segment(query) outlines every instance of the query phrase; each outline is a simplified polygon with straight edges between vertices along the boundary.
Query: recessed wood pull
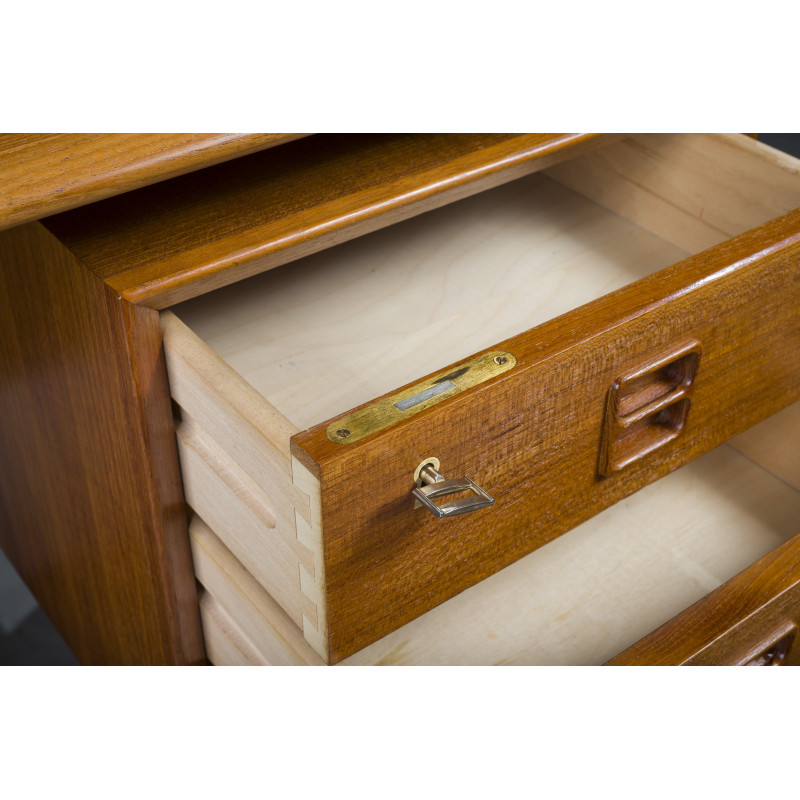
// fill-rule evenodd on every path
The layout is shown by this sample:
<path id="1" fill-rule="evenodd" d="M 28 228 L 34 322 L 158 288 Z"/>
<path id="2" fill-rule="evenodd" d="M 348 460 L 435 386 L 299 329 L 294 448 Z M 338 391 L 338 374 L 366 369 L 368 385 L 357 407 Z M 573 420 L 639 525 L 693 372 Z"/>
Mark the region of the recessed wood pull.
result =
<path id="1" fill-rule="evenodd" d="M 784 665 L 789 655 L 792 648 L 797 630 L 797 626 L 792 623 L 775 636 L 770 644 L 760 650 L 756 655 L 749 657 L 740 664 L 744 666 L 775 666 Z"/>
<path id="2" fill-rule="evenodd" d="M 647 359 L 643 364 L 624 373 L 613 382 L 609 390 L 600 459 L 599 469 L 600 475 L 611 476 L 676 438 L 684 428 L 691 403 L 691 397 L 703 347 L 698 340 L 689 340 Z"/>

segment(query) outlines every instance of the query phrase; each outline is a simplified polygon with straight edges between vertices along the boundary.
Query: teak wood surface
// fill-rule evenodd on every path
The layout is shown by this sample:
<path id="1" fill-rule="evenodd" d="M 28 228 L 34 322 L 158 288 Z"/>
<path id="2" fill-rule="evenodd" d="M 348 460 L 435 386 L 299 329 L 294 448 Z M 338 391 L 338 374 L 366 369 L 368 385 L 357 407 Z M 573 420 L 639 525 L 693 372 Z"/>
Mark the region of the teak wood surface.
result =
<path id="1" fill-rule="evenodd" d="M 549 166 L 620 137 L 606 134 L 406 134 L 398 135 L 317 135 L 62 215 L 47 221 L 47 226 L 99 277 L 127 300 L 161 309 L 465 196 Z"/>
<path id="2" fill-rule="evenodd" d="M 180 349 L 189 349 L 199 370 L 202 352 L 210 350 L 230 368 L 216 379 L 216 391 L 228 393 L 243 380 L 256 392 L 252 402 L 267 401 L 287 421 L 274 436 L 277 446 L 287 451 L 290 436 L 430 374 L 467 359 L 482 350 L 686 258 L 690 254 L 537 173 L 395 225 L 179 305 L 161 314 L 166 320 L 173 312 L 202 342 L 181 341 Z M 219 434 L 220 443 L 236 441 L 237 452 L 245 450 L 252 438 Z M 176 392 L 177 369 L 173 371 L 167 350 L 172 396 L 186 410 Z"/>
<path id="3" fill-rule="evenodd" d="M 331 661 L 336 662 L 575 526 L 584 520 L 800 397 L 800 314 L 800 214 L 800 209 L 492 348 L 512 352 L 519 362 L 512 371 L 440 403 L 427 413 L 415 416 L 351 445 L 334 444 L 325 435 L 330 420 L 292 438 L 294 453 L 321 481 Z M 693 338 L 702 344 L 703 353 L 687 424 L 677 439 L 609 478 L 598 477 L 598 462 L 608 388 L 620 373 L 647 363 L 654 354 Z M 429 455 L 439 458 L 446 477 L 470 476 L 496 499 L 493 507 L 441 522 L 409 501 L 414 468 Z"/>
<path id="4" fill-rule="evenodd" d="M 598 665 L 608 661 L 792 538 L 800 511 L 800 494 L 726 443 L 614 505 L 567 533 L 342 661 L 341 665 Z M 302 654 L 303 634 L 207 526 L 195 517 L 190 526 L 196 570 L 205 591 L 232 617 L 261 658 L 253 663 L 320 663 Z M 754 653 L 774 631 L 756 629 L 750 641 Z M 204 629 L 209 656 L 213 663 L 229 663 L 218 659 L 212 633 Z M 783 433 L 795 439 L 791 425 Z"/>
<path id="5" fill-rule="evenodd" d="M 163 353 L 157 312 L 126 303 L 86 269 L 38 221 L 0 233 L 0 452 L 3 458 L 0 486 L 0 544 L 77 657 L 85 664 L 202 664 L 204 657 Z"/>
<path id="6" fill-rule="evenodd" d="M 304 134 L 74 134 L 40 133 L 36 134 L 0 134 L 0 230 L 64 211 L 295 139 Z"/>
<path id="7" fill-rule="evenodd" d="M 611 137 L 574 134 L 389 137 L 312 137 L 136 191 L 135 187 L 281 141 L 268 134 L 256 144 L 206 140 L 202 154 L 182 141 L 156 143 L 125 134 L 119 154 L 97 147 L 91 136 L 73 142 L 75 159 L 65 163 L 40 136 L 25 141 L 0 138 L 0 155 L 27 152 L 33 158 L 0 222 L 11 226 L 124 190 L 130 193 L 0 233 L 0 444 L 4 458 L 0 502 L 0 543 L 83 663 L 200 663 L 204 657 L 157 309 L 161 308 L 604 144 Z M 675 268 L 531 332 L 516 357 L 524 359 L 503 391 L 510 402 L 545 397 L 541 411 L 594 433 L 595 390 L 604 384 L 606 359 L 623 361 L 656 338 L 689 331 L 705 346 L 694 407 L 679 447 L 653 455 L 623 489 L 613 478 L 588 503 L 596 511 L 794 399 L 797 391 L 797 212 Z M 518 414 L 503 431 L 491 418 L 498 391 L 492 383 L 442 404 L 440 413 L 398 426 L 381 437 L 381 448 L 403 460 L 439 441 L 455 475 L 462 471 L 492 487 L 501 470 L 522 477 L 522 494 L 531 486 L 517 445 L 532 446 L 549 466 L 596 465 L 596 456 L 565 447 L 565 430 L 532 433 Z M 481 548 L 490 572 L 541 543 L 521 533 L 499 548 L 504 529 L 477 546 L 466 516 L 460 523 L 464 541 L 436 536 L 424 525 L 421 549 L 413 536 L 399 539 L 402 568 L 428 548 L 440 549 L 456 572 Z M 330 590 L 342 624 L 355 599 L 367 600 L 386 559 L 374 532 L 354 542 L 334 526 L 327 559 L 351 571 L 363 557 L 372 563 L 349 597 L 340 582 Z M 347 498 L 362 457 L 377 452 L 369 438 L 342 455 L 313 444 L 320 430 L 299 437 Z M 504 456 L 476 473 L 466 456 L 477 443 L 494 441 L 506 433 Z M 574 381 L 590 395 L 589 409 L 541 391 Z M 407 490 L 401 471 L 374 476 L 390 486 L 389 512 Z M 421 585 L 443 598 L 441 577 L 421 562 Z M 564 515 L 553 527 L 556 536 L 580 503 L 554 508 L 542 517 Z M 354 647 L 364 628 L 356 626 L 352 637 L 337 637 L 335 659 Z M 502 499 L 506 523 L 525 517 L 516 499 Z M 717 327 L 714 315 L 723 301 L 736 311 L 729 324 Z M 712 397 L 729 403 L 727 416 L 709 419 Z M 412 594 L 402 610 L 408 619 L 420 611 Z M 451 434 L 458 422 L 466 443 L 460 447 Z M 733 398 L 726 391 L 732 375 L 741 380 Z M 541 510 L 549 502 L 546 491 L 532 506 Z M 368 517 L 371 509 L 361 504 L 355 513 Z M 468 420 L 466 403 L 473 403 L 476 414 Z M 320 469 L 296 447 L 305 464 Z"/>

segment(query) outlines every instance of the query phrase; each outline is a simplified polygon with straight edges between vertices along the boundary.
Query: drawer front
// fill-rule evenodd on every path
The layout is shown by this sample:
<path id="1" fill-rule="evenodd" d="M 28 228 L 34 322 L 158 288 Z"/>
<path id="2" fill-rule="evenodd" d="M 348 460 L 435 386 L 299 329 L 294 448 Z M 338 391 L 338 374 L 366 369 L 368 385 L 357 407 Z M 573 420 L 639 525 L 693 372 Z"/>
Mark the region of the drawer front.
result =
<path id="1" fill-rule="evenodd" d="M 609 665 L 776 665 L 800 663 L 800 650 L 796 633 L 800 620 L 800 534 L 775 550 L 670 621 L 611 660 Z"/>
<path id="2" fill-rule="evenodd" d="M 335 419 L 293 437 L 293 452 L 320 480 L 330 657 L 336 662 L 558 536 L 607 507 L 800 397 L 800 269 L 800 211 L 792 213 L 492 348 L 515 356 L 514 368 L 351 444 L 332 441 L 327 432 L 337 429 Z M 626 376 L 644 372 L 645 384 L 632 383 L 625 401 L 645 408 L 659 391 L 659 364 L 669 363 L 669 352 L 699 357 L 687 417 L 674 424 L 679 430 L 656 448 L 632 447 L 634 459 L 618 471 L 603 470 L 601 457 L 608 432 L 609 390 Z M 412 501 L 415 467 L 432 456 L 438 459 L 445 477 L 470 477 L 494 498 L 494 506 L 441 521 Z M 654 430 L 665 423 L 660 411 L 642 422 Z"/>

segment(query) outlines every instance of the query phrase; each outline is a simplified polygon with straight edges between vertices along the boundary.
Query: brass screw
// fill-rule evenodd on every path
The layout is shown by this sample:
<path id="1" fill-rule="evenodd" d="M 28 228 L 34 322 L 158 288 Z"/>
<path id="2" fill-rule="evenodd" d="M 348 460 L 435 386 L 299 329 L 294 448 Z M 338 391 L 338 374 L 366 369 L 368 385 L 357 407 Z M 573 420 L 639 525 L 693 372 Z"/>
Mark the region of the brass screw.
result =
<path id="1" fill-rule="evenodd" d="M 508 357 L 499 355 L 494 357 L 494 362 L 498 365 L 503 365 L 507 363 L 508 361 Z"/>
<path id="2" fill-rule="evenodd" d="M 351 433 L 349 429 L 344 428 L 336 431 L 336 435 L 340 438 L 345 438 L 349 437 Z"/>

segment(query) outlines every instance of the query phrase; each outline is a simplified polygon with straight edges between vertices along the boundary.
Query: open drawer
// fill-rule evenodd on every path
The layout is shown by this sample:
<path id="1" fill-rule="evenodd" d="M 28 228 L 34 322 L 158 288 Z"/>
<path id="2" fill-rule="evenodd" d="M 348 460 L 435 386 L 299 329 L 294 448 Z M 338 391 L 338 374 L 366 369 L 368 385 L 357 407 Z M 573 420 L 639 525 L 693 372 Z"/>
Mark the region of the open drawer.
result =
<path id="1" fill-rule="evenodd" d="M 727 664 L 766 663 L 771 650 L 775 650 L 773 663 L 795 663 L 799 657 L 792 634 L 800 619 L 800 472 L 797 459 L 790 460 L 778 440 L 799 444 L 800 404 L 796 404 L 651 485 L 341 662 L 345 665 L 567 665 L 616 664 Z M 201 605 L 208 657 L 215 664 L 294 665 L 323 663 L 288 617 L 198 517 L 190 525 L 195 565 L 202 586 Z"/>
<path id="2" fill-rule="evenodd" d="M 194 527 L 242 584 L 251 578 L 304 640 L 316 657 L 332 664 L 351 657 L 406 624 L 424 624 L 465 589 L 478 593 L 528 553 L 546 563 L 563 541 L 552 541 L 632 494 L 785 407 L 800 396 L 800 211 L 798 163 L 742 136 L 635 136 L 550 169 L 177 306 L 161 315 L 186 497 L 198 519 Z M 487 495 L 455 496 L 475 510 L 442 520 L 417 501 L 428 465 L 466 487 L 469 478 Z M 765 549 L 732 548 L 742 559 L 701 587 L 704 594 L 777 545 L 770 540 Z M 230 630 L 218 587 L 204 601 L 207 629 Z M 676 594 L 678 606 L 659 619 L 642 615 L 643 635 L 698 598 Z M 605 541 L 605 522 L 571 571 Z M 458 647 L 444 661 L 472 660 Z M 636 638 L 598 657 L 609 658 Z M 657 537 L 673 536 L 668 524 Z"/>

